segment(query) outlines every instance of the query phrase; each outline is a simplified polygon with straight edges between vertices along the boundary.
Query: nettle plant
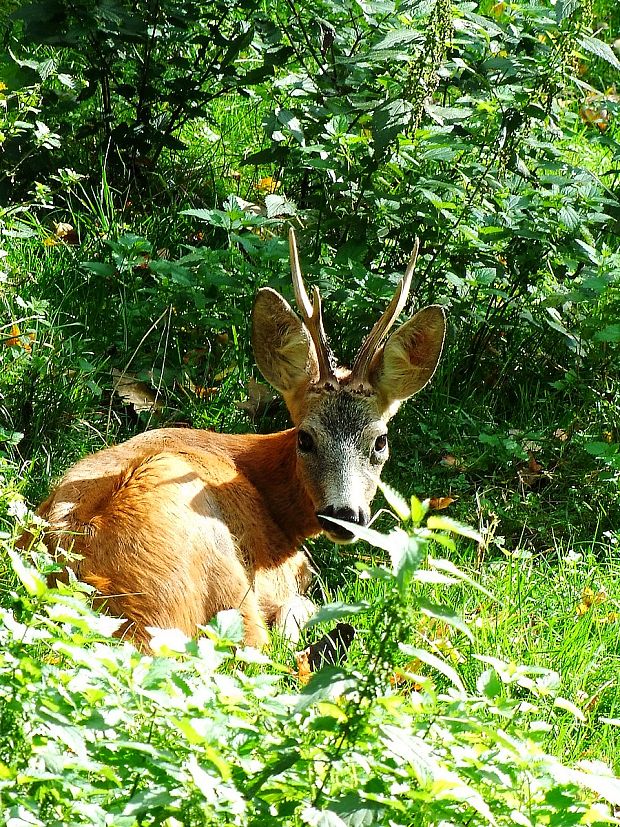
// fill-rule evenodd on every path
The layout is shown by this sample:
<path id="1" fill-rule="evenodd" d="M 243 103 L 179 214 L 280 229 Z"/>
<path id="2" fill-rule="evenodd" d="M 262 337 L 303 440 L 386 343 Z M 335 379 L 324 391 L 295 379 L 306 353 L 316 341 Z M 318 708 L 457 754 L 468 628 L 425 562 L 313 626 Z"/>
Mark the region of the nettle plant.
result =
<path id="1" fill-rule="evenodd" d="M 378 584 L 373 601 L 325 606 L 311 623 L 370 614 L 374 621 L 352 665 L 322 667 L 305 685 L 292 671 L 253 649 L 241 648 L 242 624 L 236 611 L 221 613 L 197 641 L 173 631 L 155 631 L 149 656 L 108 636 L 118 621 L 93 613 L 82 584 L 49 589 L 42 574 L 13 550 L 9 533 L 1 540 L 20 585 L 12 596 L 12 607 L 0 610 L 0 798 L 4 818 L 9 825 L 224 825 L 346 825 L 567 824 L 617 823 L 604 800 L 620 804 L 620 783 L 600 764 L 568 769 L 542 750 L 541 738 L 552 723 L 554 709 L 580 711 L 556 693 L 560 679 L 552 670 L 507 664 L 492 658 L 480 658 L 483 667 L 475 687 L 467 689 L 454 666 L 427 646 L 413 645 L 416 625 L 431 618 L 471 642 L 473 633 L 459 617 L 424 597 L 429 587 L 478 586 L 448 560 L 431 556 L 436 547 L 454 548 L 454 533 L 476 538 L 475 532 L 447 518 L 425 515 L 426 506 L 413 498 L 410 503 L 386 489 L 386 496 L 405 524 L 386 533 L 355 526 L 356 533 L 387 553 L 388 562 L 373 566 L 358 565 L 361 576 Z M 12 505 L 17 518 L 28 521 L 26 510 Z"/>

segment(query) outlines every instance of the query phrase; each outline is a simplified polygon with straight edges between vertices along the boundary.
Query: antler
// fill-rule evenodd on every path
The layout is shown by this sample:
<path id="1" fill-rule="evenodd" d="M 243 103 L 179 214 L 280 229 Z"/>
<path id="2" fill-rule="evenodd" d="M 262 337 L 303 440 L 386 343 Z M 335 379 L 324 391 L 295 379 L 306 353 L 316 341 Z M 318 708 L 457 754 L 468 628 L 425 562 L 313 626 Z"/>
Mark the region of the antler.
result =
<path id="1" fill-rule="evenodd" d="M 357 355 L 350 375 L 349 384 L 363 384 L 367 381 L 370 364 L 380 344 L 402 311 L 406 303 L 419 250 L 419 240 L 416 236 L 413 250 L 405 273 L 398 285 L 395 294 L 386 310 L 374 326 L 363 343 Z"/>
<path id="2" fill-rule="evenodd" d="M 317 287 L 315 286 L 313 292 L 313 301 L 311 302 L 303 282 L 300 266 L 294 229 L 290 227 L 289 232 L 289 245 L 292 279 L 296 302 L 304 323 L 310 334 L 316 350 L 319 369 L 319 384 L 339 385 L 335 374 L 335 361 L 327 340 L 323 325 L 322 317 L 321 298 Z"/>

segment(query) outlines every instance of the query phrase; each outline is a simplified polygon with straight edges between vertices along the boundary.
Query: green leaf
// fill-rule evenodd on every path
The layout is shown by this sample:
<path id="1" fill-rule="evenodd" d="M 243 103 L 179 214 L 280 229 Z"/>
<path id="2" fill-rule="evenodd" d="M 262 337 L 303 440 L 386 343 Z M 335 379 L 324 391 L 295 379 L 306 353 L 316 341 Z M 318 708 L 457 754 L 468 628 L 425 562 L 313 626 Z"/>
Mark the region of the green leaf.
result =
<path id="1" fill-rule="evenodd" d="M 216 616 L 206 628 L 215 632 L 220 642 L 225 644 L 232 643 L 239 643 L 243 640 L 244 632 L 242 617 L 238 610 L 233 609 L 218 612 Z"/>
<path id="2" fill-rule="evenodd" d="M 113 275 L 117 272 L 115 267 L 112 264 L 104 262 L 89 261 L 85 261 L 80 263 L 84 269 L 94 273 L 99 276 L 105 277 L 109 277 Z"/>
<path id="3" fill-rule="evenodd" d="M 582 35 L 577 38 L 578 43 L 588 52 L 605 61 L 618 70 L 620 70 L 620 62 L 609 44 L 593 36 L 587 35 Z"/>
<path id="4" fill-rule="evenodd" d="M 483 671 L 476 683 L 477 690 L 491 700 L 497 697 L 501 694 L 502 684 L 495 669 L 491 668 Z"/>
<path id="5" fill-rule="evenodd" d="M 26 564 L 18 553 L 11 549 L 7 549 L 13 570 L 20 581 L 30 596 L 42 597 L 48 590 L 46 582 L 36 569 Z"/>
<path id="6" fill-rule="evenodd" d="M 460 677 L 454 668 L 444 660 L 433 654 L 423 649 L 406 644 L 399 644 L 400 650 L 405 654 L 422 662 L 438 671 L 448 678 L 459 691 L 465 692 L 465 688 Z"/>
<path id="7" fill-rule="evenodd" d="M 356 792 L 350 792 L 331 804 L 332 810 L 340 816 L 348 827 L 372 827 L 372 825 L 384 823 L 385 806 L 377 802 L 363 798 Z"/>
<path id="8" fill-rule="evenodd" d="M 412 494 L 411 501 L 411 519 L 415 525 L 420 525 L 428 510 L 430 501 L 428 500 L 421 501 Z"/>
<path id="9" fill-rule="evenodd" d="M 344 617 L 360 614 L 367 611 L 372 605 L 366 601 L 362 601 L 354 603 L 346 603 L 337 601 L 322 606 L 312 618 L 307 622 L 306 627 L 310 628 L 321 623 L 336 621 Z"/>
<path id="10" fill-rule="evenodd" d="M 586 718 L 581 709 L 575 705 L 572 701 L 562 697 L 556 697 L 554 700 L 554 706 L 567 711 L 571 713 L 574 717 L 580 721 L 585 722 Z"/>
<path id="11" fill-rule="evenodd" d="M 594 334 L 594 339 L 598 341 L 607 342 L 620 342 L 620 324 L 614 323 L 616 324 L 610 324 Z"/>
<path id="12" fill-rule="evenodd" d="M 326 665 L 313 675 L 310 681 L 304 688 L 294 709 L 295 713 L 301 712 L 321 700 L 332 700 L 340 697 L 349 690 L 353 690 L 357 685 L 357 681 L 340 667 Z"/>
<path id="13" fill-rule="evenodd" d="M 555 9 L 556 17 L 556 22 L 558 25 L 562 23 L 562 21 L 572 16 L 580 7 L 580 0 L 557 0 Z"/>
<path id="14" fill-rule="evenodd" d="M 302 822 L 313 827 L 347 827 L 347 823 L 340 818 L 336 813 L 325 809 L 319 810 L 309 805 L 302 811 L 301 816 Z"/>
<path id="15" fill-rule="evenodd" d="M 429 556 L 427 560 L 429 567 L 436 570 L 447 573 L 462 581 L 467 583 L 493 600 L 496 599 L 493 594 L 484 587 L 478 582 L 470 577 L 453 563 L 446 559 L 436 559 Z"/>
<path id="16" fill-rule="evenodd" d="M 442 530 L 457 534 L 474 540 L 480 543 L 482 542 L 482 536 L 476 530 L 457 521 L 452 518 L 440 515 L 430 515 L 427 521 L 427 527 L 432 530 Z"/>
<path id="17" fill-rule="evenodd" d="M 451 609 L 445 605 L 435 604 L 422 597 L 418 599 L 418 606 L 423 614 L 427 616 L 446 623 L 462 632 L 473 643 L 474 639 L 473 635 L 469 627 L 462 618 Z"/>
<path id="18" fill-rule="evenodd" d="M 379 480 L 378 485 L 389 506 L 394 510 L 401 521 L 406 521 L 412 518 L 412 514 L 407 501 L 397 491 L 387 484 Z"/>

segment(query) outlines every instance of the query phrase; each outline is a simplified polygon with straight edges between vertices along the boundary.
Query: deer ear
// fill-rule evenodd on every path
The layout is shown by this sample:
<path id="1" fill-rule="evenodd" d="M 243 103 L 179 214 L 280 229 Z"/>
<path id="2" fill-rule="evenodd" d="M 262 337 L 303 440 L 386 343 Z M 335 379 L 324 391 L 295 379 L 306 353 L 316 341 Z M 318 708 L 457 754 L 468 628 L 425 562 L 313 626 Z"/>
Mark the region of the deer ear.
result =
<path id="1" fill-rule="evenodd" d="M 307 328 L 282 296 L 270 288 L 263 288 L 258 291 L 254 304 L 252 318 L 252 342 L 256 363 L 265 379 L 284 396 L 288 404 L 288 396 L 318 379 L 319 371 L 316 351 Z"/>
<path id="2" fill-rule="evenodd" d="M 424 308 L 395 331 L 373 358 L 369 372 L 369 380 L 377 395 L 385 418 L 389 419 L 397 410 L 401 403 L 424 387 L 431 378 L 434 373 L 440 358 L 445 337 L 446 323 L 444 310 L 440 306 L 435 305 Z"/>

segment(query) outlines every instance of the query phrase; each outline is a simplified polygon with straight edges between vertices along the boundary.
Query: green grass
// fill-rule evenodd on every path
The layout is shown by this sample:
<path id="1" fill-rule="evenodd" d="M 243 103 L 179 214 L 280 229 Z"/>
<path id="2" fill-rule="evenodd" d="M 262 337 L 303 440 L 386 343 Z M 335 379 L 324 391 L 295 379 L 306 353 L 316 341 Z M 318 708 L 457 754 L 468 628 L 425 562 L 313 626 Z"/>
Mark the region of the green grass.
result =
<path id="1" fill-rule="evenodd" d="M 483 667 L 473 654 L 499 658 L 509 663 L 551 667 L 561 675 L 561 693 L 583 712 L 583 722 L 549 702 L 543 711 L 549 726 L 545 746 L 564 760 L 605 759 L 620 773 L 619 728 L 600 719 L 620 718 L 619 668 L 620 578 L 616 533 L 620 513 L 617 480 L 609 480 L 583 446 L 615 427 L 620 415 L 617 387 L 602 397 L 588 376 L 564 394 L 534 368 L 514 381 L 507 370 L 498 385 L 487 387 L 483 374 L 461 381 L 463 354 L 454 335 L 431 389 L 403 408 L 391 425 L 391 459 L 383 478 L 403 494 L 455 498 L 446 513 L 476 527 L 486 539 L 482 550 L 462 540 L 452 559 L 494 594 L 492 599 L 470 588 L 426 591 L 430 600 L 447 603 L 470 624 L 475 641 L 426 620 L 412 628 L 412 637 L 453 662 L 468 685 L 474 687 Z M 221 138 L 206 161 L 199 138 L 191 138 L 197 166 L 179 186 L 184 203 L 137 215 L 116 207 L 114 192 L 84 193 L 55 214 L 58 220 L 72 219 L 82 232 L 82 246 L 43 246 L 51 227 L 32 220 L 33 237 L 5 239 L 8 279 L 0 285 L 0 296 L 7 319 L 34 333 L 34 339 L 0 351 L 0 427 L 25 434 L 17 448 L 5 447 L 1 483 L 4 490 L 20 489 L 34 507 L 61 473 L 82 455 L 150 427 L 177 423 L 233 432 L 285 428 L 287 419 L 282 406 L 256 424 L 236 407 L 253 373 L 248 320 L 251 297 L 258 284 L 285 278 L 286 265 L 266 258 L 259 270 L 240 253 L 228 262 L 239 283 L 234 294 L 211 297 L 206 288 L 207 309 L 192 305 L 192 290 L 150 282 L 135 265 L 106 276 L 83 268 L 83 261 L 110 262 L 112 254 L 105 242 L 133 233 L 148 240 L 158 260 L 176 260 L 193 240 L 198 225 L 177 215 L 181 206 L 207 206 L 229 191 L 237 165 L 228 155 L 242 132 L 258 135 L 258 109 L 230 107 Z M 321 575 L 312 595 L 318 600 L 353 602 L 377 595 L 378 582 L 359 579 L 355 563 L 380 559 L 363 544 L 338 549 L 322 539 L 310 545 Z M 138 413 L 112 394 L 111 368 L 125 369 L 162 388 L 164 408 L 156 417 Z M 354 621 L 359 633 L 350 653 L 352 665 L 363 671 L 368 661 L 374 618 L 361 616 Z M 4 563 L 0 569 L 0 604 L 10 605 L 15 581 Z M 253 196 L 256 182 L 244 171 L 239 185 L 242 195 Z M 292 653 L 281 641 L 275 647 L 276 658 L 293 665 Z M 12 526 L 5 495 L 0 513 L 0 529 Z M 540 470 L 528 479 L 528 451 Z M 196 181 L 206 169 L 213 175 L 201 188 Z M 219 388 L 201 397 L 194 388 Z M 229 339 L 223 344 L 216 338 L 223 330 Z M 378 525 L 392 525 L 385 516 Z"/>

